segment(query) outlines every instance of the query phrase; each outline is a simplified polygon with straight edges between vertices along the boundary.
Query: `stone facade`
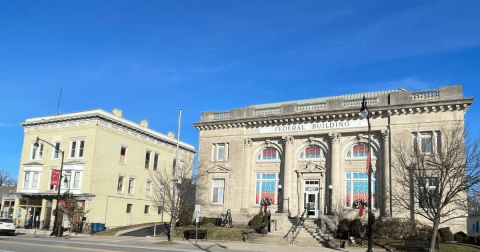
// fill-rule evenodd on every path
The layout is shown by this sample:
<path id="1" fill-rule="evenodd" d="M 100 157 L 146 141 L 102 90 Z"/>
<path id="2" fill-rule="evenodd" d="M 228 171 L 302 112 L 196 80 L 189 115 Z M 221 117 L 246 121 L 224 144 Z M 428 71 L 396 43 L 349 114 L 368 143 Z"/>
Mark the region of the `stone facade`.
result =
<path id="1" fill-rule="evenodd" d="M 202 210 L 202 215 L 214 217 L 231 208 L 235 221 L 246 222 L 261 209 L 259 200 L 265 196 L 274 197 L 274 204 L 268 208 L 272 212 L 299 215 L 304 211 L 306 203 L 313 203 L 315 210 L 308 213 L 310 218 L 318 218 L 326 214 L 337 212 L 346 212 L 352 217 L 358 216 L 357 204 L 367 197 L 366 167 L 368 135 L 367 120 L 360 118 L 359 113 L 363 96 L 365 96 L 370 110 L 370 117 L 373 155 L 372 160 L 374 175 L 374 212 L 377 217 L 400 216 L 393 208 L 388 190 L 391 185 L 392 136 L 431 131 L 433 139 L 438 129 L 438 123 L 449 121 L 463 121 L 466 112 L 474 99 L 463 98 L 461 86 L 446 86 L 434 90 L 415 92 L 402 89 L 388 91 L 313 99 L 279 103 L 257 105 L 220 112 L 202 112 L 201 121 L 193 124 L 200 133 L 199 142 L 199 166 L 201 170 L 208 172 L 208 181 L 204 181 L 211 189 L 209 194 L 197 195 L 210 204 Z M 462 231 L 463 220 L 457 220 L 444 225 L 455 226 Z"/>
<path id="2" fill-rule="evenodd" d="M 176 140 L 172 134 L 168 136 L 149 129 L 147 121 L 143 120 L 138 124 L 122 118 L 122 112 L 116 108 L 110 113 L 98 109 L 53 116 L 30 118 L 21 124 L 25 132 L 17 190 L 15 194 L 7 195 L 3 199 L 13 208 L 0 212 L 10 214 L 20 223 L 28 223 L 29 227 L 38 215 L 41 223 L 51 228 L 54 219 L 53 212 L 56 206 L 57 187 L 50 186 L 51 170 L 60 170 L 62 154 L 56 154 L 55 149 L 46 143 L 35 151 L 33 145 L 37 137 L 53 144 L 59 143 L 59 149 L 65 152 L 63 169 L 64 175 L 71 174 L 68 184 L 62 181 L 61 192 L 74 195 L 79 201 L 83 201 L 87 210 L 89 210 L 86 221 L 90 223 L 100 222 L 109 227 L 121 226 L 152 222 L 169 221 L 169 215 L 158 209 L 151 200 L 153 186 L 148 184 L 151 179 L 151 173 L 161 169 L 171 169 L 175 158 Z M 191 160 L 195 152 L 194 146 L 180 141 L 179 148 L 179 160 Z M 145 162 L 149 151 L 149 163 Z M 118 186 L 122 176 L 122 186 Z M 128 189 L 133 178 L 132 188 Z"/>

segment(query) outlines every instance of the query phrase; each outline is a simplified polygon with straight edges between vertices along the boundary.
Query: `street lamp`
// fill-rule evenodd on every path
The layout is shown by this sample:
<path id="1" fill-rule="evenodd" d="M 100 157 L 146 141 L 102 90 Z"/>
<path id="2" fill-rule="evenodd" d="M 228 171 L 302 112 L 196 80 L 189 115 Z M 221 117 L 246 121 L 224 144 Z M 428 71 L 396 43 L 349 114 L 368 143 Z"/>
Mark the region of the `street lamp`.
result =
<path id="1" fill-rule="evenodd" d="M 371 197 L 372 191 L 371 179 L 372 173 L 372 169 L 371 160 L 368 165 L 369 165 L 368 174 L 368 227 L 368 231 L 367 235 L 368 239 L 368 247 L 367 252 L 372 252 L 372 219 L 372 212 L 371 214 L 372 206 L 372 201 Z M 366 160 L 370 160 L 371 142 L 371 127 L 369 119 L 369 110 L 367 106 L 366 100 L 364 95 L 360 112 L 360 116 L 364 119 L 366 118 L 367 119 L 368 127 L 368 150 L 367 152 L 369 156 Z"/>
<path id="2" fill-rule="evenodd" d="M 64 155 L 64 151 L 62 151 L 55 145 L 49 142 L 42 139 L 40 139 L 37 135 L 37 138 L 34 144 L 34 152 L 39 147 L 39 143 L 40 141 L 44 143 L 48 144 L 55 148 L 55 151 L 58 151 L 62 156 L 61 166 L 59 178 L 58 183 L 57 202 L 56 203 L 56 211 L 54 223 L 54 227 L 53 229 L 57 228 L 57 237 L 61 237 L 61 229 L 62 225 L 60 223 L 60 227 L 57 227 L 58 214 L 59 210 L 60 191 L 61 187 L 62 175 L 63 169 Z"/>
<path id="3" fill-rule="evenodd" d="M 329 192 L 329 206 L 328 213 L 331 214 L 332 214 L 332 200 L 333 186 L 331 185 L 328 186 Z"/>

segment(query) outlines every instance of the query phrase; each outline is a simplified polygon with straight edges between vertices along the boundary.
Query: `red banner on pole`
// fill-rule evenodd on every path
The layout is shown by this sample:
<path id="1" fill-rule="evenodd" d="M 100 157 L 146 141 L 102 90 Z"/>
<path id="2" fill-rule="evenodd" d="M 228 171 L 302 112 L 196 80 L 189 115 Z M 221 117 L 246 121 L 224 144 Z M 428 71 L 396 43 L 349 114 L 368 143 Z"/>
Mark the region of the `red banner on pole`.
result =
<path id="1" fill-rule="evenodd" d="M 52 170 L 51 181 L 51 185 L 57 186 L 59 185 L 60 171 L 61 170 Z"/>

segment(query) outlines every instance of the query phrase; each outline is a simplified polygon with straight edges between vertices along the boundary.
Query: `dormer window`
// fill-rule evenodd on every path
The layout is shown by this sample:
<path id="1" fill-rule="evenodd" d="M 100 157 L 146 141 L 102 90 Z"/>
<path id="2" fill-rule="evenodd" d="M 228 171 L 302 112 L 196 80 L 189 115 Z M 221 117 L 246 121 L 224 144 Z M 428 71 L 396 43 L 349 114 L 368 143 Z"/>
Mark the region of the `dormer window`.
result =
<path id="1" fill-rule="evenodd" d="M 323 149 L 320 146 L 316 145 L 310 145 L 312 146 L 308 146 L 304 149 L 302 151 L 299 156 L 299 159 L 304 160 L 321 159 L 325 159 L 325 153 Z"/>
<path id="2" fill-rule="evenodd" d="M 278 160 L 280 159 L 278 150 L 274 148 L 270 147 L 269 147 L 267 148 L 266 148 L 261 151 L 260 152 L 257 157 L 257 160 L 261 161 L 274 160 Z"/>

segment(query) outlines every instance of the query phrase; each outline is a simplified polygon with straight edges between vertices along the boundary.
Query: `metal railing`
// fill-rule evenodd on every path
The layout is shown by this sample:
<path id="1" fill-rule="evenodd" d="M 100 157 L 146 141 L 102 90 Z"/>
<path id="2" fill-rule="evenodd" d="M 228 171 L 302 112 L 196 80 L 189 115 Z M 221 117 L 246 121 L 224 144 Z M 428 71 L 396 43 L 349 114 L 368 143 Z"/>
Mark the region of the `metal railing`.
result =
<path id="1" fill-rule="evenodd" d="M 289 238 L 289 234 L 291 236 L 290 240 L 290 244 L 292 244 L 293 246 L 294 241 L 300 232 L 302 227 L 303 227 L 306 217 L 305 216 L 309 208 L 308 206 L 301 215 L 297 217 L 296 222 L 290 229 L 284 237 L 288 242 Z"/>

